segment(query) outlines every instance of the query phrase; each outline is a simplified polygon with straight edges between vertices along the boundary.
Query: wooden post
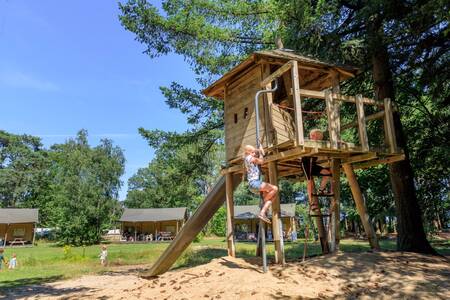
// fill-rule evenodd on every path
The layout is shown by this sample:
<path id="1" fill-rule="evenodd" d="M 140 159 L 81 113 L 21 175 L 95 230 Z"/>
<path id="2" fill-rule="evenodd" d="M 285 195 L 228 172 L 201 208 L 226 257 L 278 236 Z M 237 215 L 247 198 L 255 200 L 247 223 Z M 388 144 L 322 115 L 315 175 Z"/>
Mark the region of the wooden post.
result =
<path id="1" fill-rule="evenodd" d="M 36 223 L 32 223 L 34 224 L 33 229 L 33 233 L 32 246 L 34 246 L 36 233 Z"/>
<path id="2" fill-rule="evenodd" d="M 136 224 L 137 223 L 133 222 L 134 228 L 134 236 L 135 234 L 134 242 L 138 241 L 137 240 L 137 235 Z"/>
<path id="3" fill-rule="evenodd" d="M 233 184 L 233 176 L 231 172 L 226 175 L 226 198 L 227 220 L 227 239 L 228 255 L 234 257 L 236 256 L 235 251 L 234 228 L 234 202 L 233 195 L 234 191 Z"/>
<path id="4" fill-rule="evenodd" d="M 358 128 L 359 140 L 361 147 L 362 151 L 369 151 L 369 145 L 367 132 L 365 114 L 364 109 L 364 105 L 362 100 L 362 96 L 363 95 L 359 94 L 356 97 L 356 104 L 357 118 Z"/>
<path id="5" fill-rule="evenodd" d="M 273 124 L 271 116 L 271 111 L 273 100 L 273 93 L 265 93 L 263 103 L 264 119 L 265 141 L 267 147 L 272 147 L 275 141 L 273 140 L 274 134 Z M 262 67 L 262 77 L 265 78 L 270 75 L 270 65 L 265 63 Z M 271 89 L 272 83 L 268 83 L 264 88 L 267 89 Z"/>
<path id="6" fill-rule="evenodd" d="M 353 168 L 350 164 L 343 164 L 343 168 L 349 183 L 354 200 L 366 234 L 368 238 L 370 245 L 372 249 L 380 249 L 377 237 L 374 231 L 372 224 L 370 223 L 369 216 L 366 209 L 363 199 L 362 193 L 356 178 Z"/>
<path id="7" fill-rule="evenodd" d="M 178 234 L 179 228 L 179 220 L 176 220 L 176 234 Z"/>
<path id="8" fill-rule="evenodd" d="M 339 250 L 340 236 L 340 166 L 341 160 L 337 158 L 331 159 L 331 167 L 332 175 L 331 182 L 332 190 L 334 195 L 330 207 L 330 214 L 331 212 L 330 223 L 331 227 L 330 232 L 330 251 L 334 252 Z"/>
<path id="9" fill-rule="evenodd" d="M 300 88 L 298 70 L 298 65 L 297 61 L 293 61 L 292 64 L 291 74 L 292 80 L 293 96 L 294 108 L 296 139 L 295 144 L 297 145 L 295 146 L 304 145 L 304 133 L 302 116 L 302 112 L 300 92 Z"/>
<path id="10" fill-rule="evenodd" d="M 340 140 L 340 119 L 339 104 L 338 100 L 334 100 L 332 92 L 329 90 L 325 90 L 325 97 L 327 113 L 328 121 L 328 126 L 330 143 L 332 149 L 338 149 Z"/>
<path id="11" fill-rule="evenodd" d="M 392 104 L 391 100 L 389 98 L 385 98 L 384 101 L 384 105 L 385 115 L 384 120 L 385 138 L 387 142 L 387 144 L 391 153 L 396 153 L 397 151 L 397 145 L 396 141 L 394 123 L 393 119 Z"/>
<path id="12" fill-rule="evenodd" d="M 280 215 L 281 210 L 280 205 L 280 200 L 279 193 L 277 193 L 274 200 L 272 204 L 272 230 L 273 238 L 275 249 L 275 262 L 283 264 L 285 263 L 284 250 L 280 239 L 282 239 L 282 233 L 280 229 L 280 224 L 281 220 Z M 273 185 L 278 186 L 278 174 L 277 165 L 276 161 L 272 161 L 268 163 L 269 171 L 269 182 Z"/>
<path id="13" fill-rule="evenodd" d="M 4 237 L 4 241 L 3 248 L 5 248 L 7 244 L 8 231 L 9 227 L 10 224 L 7 224 L 6 227 L 5 235 Z"/>

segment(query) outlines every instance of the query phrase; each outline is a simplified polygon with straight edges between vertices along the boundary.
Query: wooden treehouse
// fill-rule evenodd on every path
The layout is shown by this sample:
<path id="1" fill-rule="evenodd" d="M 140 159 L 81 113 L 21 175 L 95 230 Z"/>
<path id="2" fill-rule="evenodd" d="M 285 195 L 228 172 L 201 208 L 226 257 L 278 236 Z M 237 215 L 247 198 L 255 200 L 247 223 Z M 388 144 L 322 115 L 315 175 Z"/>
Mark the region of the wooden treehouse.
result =
<path id="1" fill-rule="evenodd" d="M 243 173 L 242 156 L 244 146 L 248 144 L 255 145 L 256 137 L 256 129 L 255 94 L 261 90 L 273 89 L 273 82 L 278 82 L 275 92 L 267 93 L 258 101 L 259 118 L 261 123 L 259 135 L 267 154 L 263 168 L 265 180 L 277 186 L 279 178 L 284 177 L 306 180 L 301 160 L 317 156 L 317 163 L 331 169 L 333 193 L 330 197 L 328 208 L 320 207 L 318 198 L 325 195 L 309 192 L 309 201 L 319 234 L 323 252 L 335 251 L 339 245 L 339 208 L 340 194 L 339 179 L 342 168 L 348 178 L 356 205 L 372 248 L 378 248 L 378 242 L 369 221 L 354 170 L 404 159 L 402 151 L 397 148 L 392 113 L 393 107 L 389 98 L 382 102 L 356 95 L 344 95 L 340 93 L 340 82 L 353 77 L 358 73 L 358 69 L 348 66 L 329 64 L 282 50 L 257 51 L 206 89 L 203 94 L 224 101 L 225 138 L 227 167 L 221 173 L 226 174 L 227 188 L 226 192 L 228 213 L 228 240 L 229 254 L 235 256 L 233 236 L 233 203 L 232 174 Z M 276 261 L 284 262 L 283 250 L 280 244 L 280 231 L 278 227 L 280 206 L 278 201 L 277 205 L 273 205 L 273 230 L 276 252 Z M 320 127 L 327 131 L 328 137 L 322 140 L 309 140 L 308 135 L 309 129 Z M 323 223 L 323 209 L 327 210 L 330 230 L 326 232 Z M 369 125 L 372 132 L 383 132 L 385 136 L 369 136 L 368 131 Z M 341 110 L 345 110 L 346 119 L 341 117 Z M 307 182 L 314 187 L 314 179 Z M 350 120 L 347 115 L 354 115 Z"/>
<path id="2" fill-rule="evenodd" d="M 339 246 L 340 175 L 343 170 L 349 182 L 359 215 L 372 248 L 378 248 L 378 241 L 369 220 L 354 170 L 393 162 L 404 159 L 403 151 L 397 147 L 392 113 L 394 108 L 389 98 L 381 102 L 358 95 L 343 95 L 340 91 L 340 83 L 357 75 L 358 69 L 350 66 L 334 65 L 298 55 L 291 51 L 281 50 L 257 51 L 203 91 L 205 95 L 224 101 L 224 111 L 226 158 L 226 166 L 222 171 L 222 176 L 193 215 L 182 228 L 178 235 L 148 272 L 151 277 L 166 272 L 226 200 L 228 254 L 235 257 L 233 197 L 234 189 L 240 184 L 244 170 L 242 160 L 244 145 L 256 145 L 256 110 L 259 111 L 259 136 L 266 153 L 262 169 L 266 180 L 278 186 L 278 180 L 283 177 L 306 181 L 306 172 L 302 160 L 314 158 L 315 163 L 331 170 L 332 194 L 323 195 L 315 191 L 313 176 L 307 180 L 311 216 L 314 220 L 318 230 L 323 253 L 337 250 Z M 284 264 L 284 251 L 280 231 L 280 202 L 275 200 L 272 210 L 272 231 L 275 248 L 275 262 Z M 309 135 L 310 128 L 318 128 L 327 133 L 323 140 L 310 140 Z M 258 100 L 255 107 L 255 96 L 258 92 L 264 94 Z"/>

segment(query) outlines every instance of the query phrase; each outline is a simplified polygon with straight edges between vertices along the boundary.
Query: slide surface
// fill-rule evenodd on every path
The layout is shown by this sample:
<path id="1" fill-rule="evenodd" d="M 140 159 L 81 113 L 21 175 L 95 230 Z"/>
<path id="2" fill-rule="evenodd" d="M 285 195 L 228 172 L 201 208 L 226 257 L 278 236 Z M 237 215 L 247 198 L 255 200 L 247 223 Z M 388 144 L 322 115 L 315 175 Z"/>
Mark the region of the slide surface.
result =
<path id="1" fill-rule="evenodd" d="M 212 217 L 224 202 L 226 198 L 226 183 L 225 176 L 222 176 L 202 203 L 195 212 L 193 216 L 189 218 L 175 238 L 169 246 L 152 266 L 145 276 L 154 276 L 159 275 L 169 270 L 176 260 L 191 243 Z M 233 177 L 233 188 L 234 190 L 241 181 L 242 174 L 235 174 Z"/>

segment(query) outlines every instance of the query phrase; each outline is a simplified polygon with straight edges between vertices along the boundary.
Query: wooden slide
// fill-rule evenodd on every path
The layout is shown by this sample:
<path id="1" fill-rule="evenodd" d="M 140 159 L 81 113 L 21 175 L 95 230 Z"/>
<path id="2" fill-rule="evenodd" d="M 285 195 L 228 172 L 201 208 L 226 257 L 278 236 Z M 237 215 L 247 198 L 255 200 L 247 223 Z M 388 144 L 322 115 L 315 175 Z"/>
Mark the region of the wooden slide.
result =
<path id="1" fill-rule="evenodd" d="M 190 244 L 213 216 L 224 202 L 226 198 L 226 184 L 225 176 L 222 176 L 193 215 L 185 224 L 169 246 L 145 275 L 146 276 L 156 276 L 168 271 L 177 259 Z M 233 188 L 234 190 L 241 181 L 242 175 L 240 174 L 235 174 L 233 177 Z"/>

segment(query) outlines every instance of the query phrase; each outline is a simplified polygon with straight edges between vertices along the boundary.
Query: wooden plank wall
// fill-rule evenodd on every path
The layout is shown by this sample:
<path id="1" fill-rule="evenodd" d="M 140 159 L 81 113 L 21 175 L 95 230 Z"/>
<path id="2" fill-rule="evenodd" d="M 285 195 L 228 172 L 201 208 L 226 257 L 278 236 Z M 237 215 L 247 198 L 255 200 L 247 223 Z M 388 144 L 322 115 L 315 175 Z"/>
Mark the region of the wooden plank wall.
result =
<path id="1" fill-rule="evenodd" d="M 262 79 L 262 73 L 261 66 L 259 65 L 250 70 L 242 76 L 233 81 L 226 87 L 225 102 L 225 129 L 226 159 L 229 160 L 242 155 L 244 146 L 248 144 L 255 145 L 256 141 L 256 125 L 254 105 L 254 98 L 257 91 L 260 90 L 260 83 Z M 260 121 L 260 136 L 264 137 L 263 146 L 267 145 L 264 126 L 265 119 L 264 115 L 263 96 L 259 101 Z M 237 117 L 237 123 L 235 123 L 235 113 Z M 247 118 L 243 118 L 246 111 Z"/>

